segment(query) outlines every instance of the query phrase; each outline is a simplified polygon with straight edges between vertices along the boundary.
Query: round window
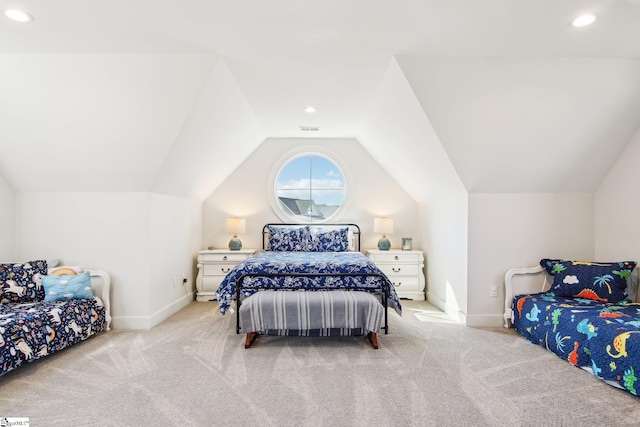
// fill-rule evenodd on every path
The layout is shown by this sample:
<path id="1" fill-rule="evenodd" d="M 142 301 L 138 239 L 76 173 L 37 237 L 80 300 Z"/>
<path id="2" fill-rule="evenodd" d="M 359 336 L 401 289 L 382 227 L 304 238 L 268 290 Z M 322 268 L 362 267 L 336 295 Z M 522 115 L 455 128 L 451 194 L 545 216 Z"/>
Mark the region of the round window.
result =
<path id="1" fill-rule="evenodd" d="M 305 153 L 294 157 L 284 163 L 277 174 L 274 184 L 274 191 L 276 210 L 285 215 L 286 220 L 298 223 L 324 222 L 335 216 L 346 199 L 346 187 L 344 174 L 335 162 L 322 154 L 314 153 Z"/>

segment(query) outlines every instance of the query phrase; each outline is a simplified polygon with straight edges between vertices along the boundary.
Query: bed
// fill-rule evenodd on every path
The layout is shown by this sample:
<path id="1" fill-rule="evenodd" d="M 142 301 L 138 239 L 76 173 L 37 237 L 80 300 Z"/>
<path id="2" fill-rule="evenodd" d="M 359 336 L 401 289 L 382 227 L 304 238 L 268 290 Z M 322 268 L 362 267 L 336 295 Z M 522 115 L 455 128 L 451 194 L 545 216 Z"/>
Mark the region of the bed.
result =
<path id="1" fill-rule="evenodd" d="M 555 259 L 542 259 L 538 267 L 509 270 L 505 276 L 505 327 L 512 327 L 532 343 L 539 345 L 575 366 L 584 369 L 607 383 L 636 395 L 640 394 L 640 306 L 637 300 L 637 278 L 636 263 L 631 261 L 609 263 L 572 261 Z M 537 284 L 537 289 L 530 289 Z"/>
<path id="2" fill-rule="evenodd" d="M 46 261 L 37 260 L 24 263 L 14 263 L 0 264 L 0 337 L 0 375 L 87 339 L 110 328 L 110 304 L 109 299 L 110 277 L 106 272 L 95 270 L 83 270 L 77 267 L 61 267 L 48 269 Z"/>
<path id="3" fill-rule="evenodd" d="M 294 335 L 353 335 L 372 332 L 377 327 L 388 333 L 387 307 L 393 308 L 401 315 L 402 306 L 392 284 L 383 272 L 370 260 L 360 252 L 360 228 L 354 224 L 322 224 L 318 225 L 266 224 L 263 228 L 263 250 L 236 265 L 223 280 L 216 293 L 221 314 L 233 310 L 232 303 L 236 300 L 236 332 L 263 334 Z M 279 325 L 274 329 L 270 328 L 274 323 L 259 324 L 250 328 L 248 322 L 243 322 L 241 316 L 242 306 L 254 307 L 257 299 L 251 299 L 255 293 L 266 291 L 335 291 L 372 294 L 378 296 L 384 318 L 384 326 L 376 326 L 376 319 L 356 325 L 344 324 L 334 327 L 292 327 Z M 314 301 L 296 302 L 294 306 L 296 311 L 311 312 L 321 303 Z M 373 308 L 363 298 L 358 306 L 366 311 L 361 317 L 366 318 Z M 298 316 L 296 325 L 304 324 Z M 329 316 L 329 320 L 334 321 L 336 316 Z M 332 298 L 330 307 L 336 306 Z M 269 303 L 276 304 L 271 296 Z M 329 298 L 328 293 L 322 297 Z"/>

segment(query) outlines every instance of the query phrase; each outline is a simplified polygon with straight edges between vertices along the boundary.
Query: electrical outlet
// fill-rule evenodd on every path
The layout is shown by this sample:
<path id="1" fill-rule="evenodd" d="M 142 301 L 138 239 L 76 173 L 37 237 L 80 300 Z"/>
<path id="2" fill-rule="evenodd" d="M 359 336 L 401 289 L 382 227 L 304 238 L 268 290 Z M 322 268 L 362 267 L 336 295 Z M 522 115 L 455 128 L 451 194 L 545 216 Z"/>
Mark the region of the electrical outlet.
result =
<path id="1" fill-rule="evenodd" d="M 188 279 L 186 274 L 183 274 L 182 281 L 182 286 L 186 286 L 188 282 Z"/>
<path id="2" fill-rule="evenodd" d="M 490 297 L 497 297 L 498 295 L 498 293 L 497 286 L 491 286 L 490 289 Z"/>

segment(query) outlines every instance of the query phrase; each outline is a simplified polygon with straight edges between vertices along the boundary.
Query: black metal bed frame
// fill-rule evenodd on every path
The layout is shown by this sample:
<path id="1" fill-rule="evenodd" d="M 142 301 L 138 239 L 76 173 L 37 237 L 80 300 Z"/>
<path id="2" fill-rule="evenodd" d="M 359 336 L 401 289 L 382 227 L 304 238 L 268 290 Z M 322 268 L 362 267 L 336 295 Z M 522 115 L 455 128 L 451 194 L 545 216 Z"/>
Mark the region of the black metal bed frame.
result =
<path id="1" fill-rule="evenodd" d="M 388 301 L 387 294 L 389 290 L 389 286 L 386 275 L 379 273 L 348 273 L 344 274 L 328 273 L 248 273 L 237 278 L 235 283 L 236 291 L 236 333 L 240 334 L 240 317 L 241 293 L 243 289 L 258 289 L 262 290 L 273 289 L 292 291 L 303 289 L 294 287 L 289 288 L 285 288 L 273 286 L 243 286 L 242 282 L 245 278 L 258 277 L 278 278 L 279 277 L 324 277 L 333 276 L 356 277 L 362 277 L 369 276 L 381 278 L 381 286 L 374 288 L 355 288 L 351 289 L 337 288 L 324 288 L 318 291 L 334 290 L 355 291 L 361 291 L 381 295 L 382 304 L 384 308 L 384 325 L 382 328 L 388 335 Z M 360 228 L 357 224 L 349 223 L 345 223 L 341 224 L 337 223 L 300 224 L 288 223 L 268 223 L 263 226 L 262 235 L 262 249 L 266 249 L 266 243 L 268 240 L 268 226 L 283 227 L 301 226 L 320 227 L 346 227 L 353 232 L 355 240 L 355 251 L 360 251 L 361 237 L 361 232 Z M 317 291 L 308 288 L 304 288 L 305 291 Z"/>
<path id="2" fill-rule="evenodd" d="M 357 243 L 355 246 L 355 251 L 360 251 L 361 236 L 361 232 L 360 228 L 357 224 L 351 223 L 316 223 L 305 224 L 285 223 L 268 223 L 263 226 L 262 235 L 263 235 L 262 244 L 262 249 L 265 250 L 266 248 L 266 243 L 268 240 L 268 226 L 283 227 L 294 227 L 296 226 L 301 227 L 305 226 L 314 227 L 346 227 L 350 229 L 353 233 Z"/>

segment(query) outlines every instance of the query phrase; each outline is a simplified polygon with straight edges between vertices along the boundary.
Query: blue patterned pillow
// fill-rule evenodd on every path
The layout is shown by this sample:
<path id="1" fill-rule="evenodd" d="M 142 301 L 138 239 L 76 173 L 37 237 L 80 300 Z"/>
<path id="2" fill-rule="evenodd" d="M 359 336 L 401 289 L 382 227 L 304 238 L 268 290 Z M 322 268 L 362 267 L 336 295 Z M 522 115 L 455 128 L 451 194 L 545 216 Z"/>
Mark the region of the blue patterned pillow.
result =
<path id="1" fill-rule="evenodd" d="M 310 247 L 310 251 L 319 252 L 342 252 L 348 250 L 349 240 L 348 228 L 339 228 L 341 229 L 325 230 L 319 230 L 312 238 Z"/>
<path id="2" fill-rule="evenodd" d="M 86 271 L 77 275 L 55 275 L 43 276 L 42 281 L 45 291 L 45 295 L 44 302 L 50 302 L 74 299 L 90 299 L 94 298 L 89 272 Z"/>
<path id="3" fill-rule="evenodd" d="M 38 302 L 44 300 L 44 292 L 42 288 L 41 277 L 47 274 L 47 260 L 36 260 L 23 263 L 4 264 L 0 264 L 0 303 L 19 303 Z"/>
<path id="4" fill-rule="evenodd" d="M 637 263 L 632 261 L 616 262 L 610 263 L 573 261 L 553 259 L 541 259 L 540 264 L 553 278 L 553 283 L 550 290 L 557 296 L 585 298 L 604 302 L 617 303 L 627 298 L 627 280 Z"/>
<path id="5" fill-rule="evenodd" d="M 310 246 L 311 238 L 309 227 L 305 226 L 295 227 L 284 227 L 267 226 L 268 232 L 268 250 L 275 251 L 308 251 Z"/>

